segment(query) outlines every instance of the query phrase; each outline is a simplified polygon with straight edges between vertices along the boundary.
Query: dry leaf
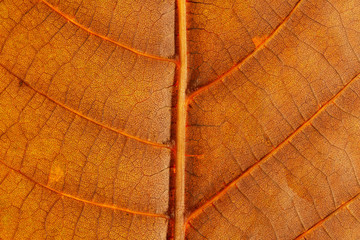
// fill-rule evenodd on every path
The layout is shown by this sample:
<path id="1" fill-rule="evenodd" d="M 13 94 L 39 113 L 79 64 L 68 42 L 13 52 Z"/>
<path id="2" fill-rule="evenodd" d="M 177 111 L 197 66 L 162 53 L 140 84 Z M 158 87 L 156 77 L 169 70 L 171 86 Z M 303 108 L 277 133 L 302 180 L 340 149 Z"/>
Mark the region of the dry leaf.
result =
<path id="1" fill-rule="evenodd" d="M 201 1 L 169 0 L 106 0 L 102 1 L 62 0 L 2 0 L 0 7 L 0 239 L 7 239 L 261 239 L 360 239 L 360 58 L 360 2 L 356 0 L 273 0 L 205 0 Z"/>

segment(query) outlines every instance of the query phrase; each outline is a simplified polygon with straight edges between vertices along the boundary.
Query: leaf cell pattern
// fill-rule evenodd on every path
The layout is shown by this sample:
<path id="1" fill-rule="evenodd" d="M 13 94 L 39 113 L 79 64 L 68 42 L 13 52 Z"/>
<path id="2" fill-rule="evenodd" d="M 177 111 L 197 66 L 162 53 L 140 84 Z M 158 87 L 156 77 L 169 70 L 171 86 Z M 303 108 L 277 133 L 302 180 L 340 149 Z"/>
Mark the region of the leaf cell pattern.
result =
<path id="1" fill-rule="evenodd" d="M 88 1 L 76 0 L 2 0 L 0 7 L 0 239 L 9 239 L 247 239 L 360 239 L 360 147 L 360 2 L 356 0 L 224 0 L 146 0 L 142 1 L 122 0 Z"/>

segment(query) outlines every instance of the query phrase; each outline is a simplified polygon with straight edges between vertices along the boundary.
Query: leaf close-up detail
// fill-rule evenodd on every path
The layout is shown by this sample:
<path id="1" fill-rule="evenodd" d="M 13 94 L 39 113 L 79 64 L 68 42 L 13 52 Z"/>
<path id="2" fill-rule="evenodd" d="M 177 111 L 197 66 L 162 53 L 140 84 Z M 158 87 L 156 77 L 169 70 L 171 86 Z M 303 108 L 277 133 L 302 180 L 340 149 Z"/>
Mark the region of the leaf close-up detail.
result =
<path id="1" fill-rule="evenodd" d="M 288 240 L 360 239 L 360 0 L 176 0 L 0 0 L 0 239 L 148 239 L 203 240 L 242 239 L 265 240 L 279 239 Z"/>

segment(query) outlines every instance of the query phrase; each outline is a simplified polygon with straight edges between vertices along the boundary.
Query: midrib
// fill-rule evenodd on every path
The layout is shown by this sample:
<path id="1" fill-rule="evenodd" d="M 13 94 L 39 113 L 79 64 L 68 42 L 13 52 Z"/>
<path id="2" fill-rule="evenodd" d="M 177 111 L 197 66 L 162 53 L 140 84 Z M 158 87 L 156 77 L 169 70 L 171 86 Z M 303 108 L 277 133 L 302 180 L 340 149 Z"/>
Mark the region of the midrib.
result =
<path id="1" fill-rule="evenodd" d="M 179 43 L 179 49 L 180 65 L 179 69 L 177 109 L 176 142 L 176 157 L 175 166 L 176 170 L 175 183 L 175 227 L 174 240 L 181 240 L 185 239 L 185 223 L 184 219 L 185 207 L 185 153 L 186 127 L 186 121 L 187 115 L 186 98 L 187 76 L 187 47 L 186 24 L 186 0 L 177 0 L 178 9 Z"/>

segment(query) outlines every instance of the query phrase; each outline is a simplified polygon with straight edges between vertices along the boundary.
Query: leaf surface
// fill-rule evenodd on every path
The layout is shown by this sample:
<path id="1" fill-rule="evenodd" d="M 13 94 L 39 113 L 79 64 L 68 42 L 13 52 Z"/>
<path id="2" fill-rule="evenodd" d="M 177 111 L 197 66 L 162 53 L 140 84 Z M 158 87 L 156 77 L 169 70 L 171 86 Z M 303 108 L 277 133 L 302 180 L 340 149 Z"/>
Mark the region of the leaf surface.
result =
<path id="1" fill-rule="evenodd" d="M 294 239 L 300 236 L 310 239 L 357 239 L 360 229 L 351 223 L 348 231 L 339 226 L 334 229 L 325 224 L 332 224 L 338 214 L 351 214 L 346 211 L 351 199 L 355 200 L 360 192 L 358 178 L 360 169 L 358 141 L 359 131 L 359 55 L 358 34 L 359 28 L 355 23 L 360 9 L 356 1 L 297 1 L 292 9 L 281 15 L 283 19 L 263 38 L 261 24 L 257 29 L 257 37 L 265 39 L 258 45 L 254 43 L 248 54 L 224 72 L 216 62 L 215 78 L 206 87 L 201 87 L 190 95 L 188 141 L 187 178 L 188 234 L 188 239 Z M 222 14 L 228 14 L 221 10 L 226 4 L 210 4 L 204 3 L 194 3 L 189 7 L 202 12 L 212 11 Z M 281 11 L 273 1 L 274 6 L 266 6 L 265 2 L 252 1 L 249 5 L 253 11 L 260 5 L 256 12 L 261 16 L 268 16 L 266 10 Z M 205 24 L 203 28 L 212 27 L 205 14 L 199 14 Z M 245 1 L 231 1 L 229 12 Z M 201 34 L 210 39 L 211 30 L 205 29 Z M 247 14 L 248 8 L 242 8 L 235 13 Z M 251 45 L 250 36 L 244 42 Z M 357 222 L 355 211 L 352 221 Z M 324 228 L 320 235 L 316 229 Z M 255 20 L 257 14 L 251 14 Z"/>
<path id="2" fill-rule="evenodd" d="M 224 0 L 177 0 L 108 0 L 102 1 L 34 0 L 18 1 L 0 0 L 0 238 L 5 239 L 312 239 L 356 239 L 360 237 L 359 211 L 360 138 L 360 5 L 358 1 L 322 0 Z"/>

